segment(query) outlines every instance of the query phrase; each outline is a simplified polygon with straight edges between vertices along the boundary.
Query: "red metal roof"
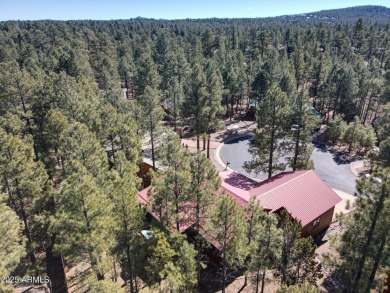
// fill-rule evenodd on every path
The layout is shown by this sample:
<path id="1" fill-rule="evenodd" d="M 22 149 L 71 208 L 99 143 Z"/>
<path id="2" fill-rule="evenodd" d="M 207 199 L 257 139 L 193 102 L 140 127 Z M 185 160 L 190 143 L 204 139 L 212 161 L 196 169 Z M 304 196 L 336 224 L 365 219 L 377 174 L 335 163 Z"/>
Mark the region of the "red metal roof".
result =
<path id="1" fill-rule="evenodd" d="M 244 202 L 248 203 L 251 198 L 255 197 L 264 208 L 274 212 L 284 207 L 294 218 L 300 221 L 303 227 L 320 216 L 341 201 L 341 199 L 313 170 L 302 170 L 304 171 L 284 172 L 272 177 L 268 180 L 258 183 L 247 177 L 247 184 L 243 180 L 243 175 L 233 172 L 222 172 L 221 176 L 223 179 L 222 187 L 229 191 L 230 194 L 240 197 L 238 201 L 242 206 Z M 237 176 L 237 180 L 233 179 Z"/>
<path id="2" fill-rule="evenodd" d="M 194 204 L 188 201 L 181 203 L 180 209 L 180 215 L 181 223 L 180 221 L 179 231 L 182 232 L 186 231 L 189 228 L 195 223 L 195 219 L 193 217 L 193 213 L 189 212 L 194 209 Z M 145 206 L 148 211 L 156 220 L 160 221 L 160 217 L 159 213 L 155 210 L 153 210 L 153 198 L 150 198 L 150 190 L 154 187 L 150 186 L 138 192 L 138 201 L 144 206 Z M 171 223 L 171 226 L 174 227 L 175 223 Z M 175 230 L 170 231 L 174 232 Z"/>

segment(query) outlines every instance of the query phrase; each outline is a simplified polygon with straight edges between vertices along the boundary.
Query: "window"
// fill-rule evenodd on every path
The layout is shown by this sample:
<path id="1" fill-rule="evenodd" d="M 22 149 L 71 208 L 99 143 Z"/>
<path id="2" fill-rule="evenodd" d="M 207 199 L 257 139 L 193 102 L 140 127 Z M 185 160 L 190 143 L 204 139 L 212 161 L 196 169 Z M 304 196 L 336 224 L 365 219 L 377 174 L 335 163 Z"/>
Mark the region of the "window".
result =
<path id="1" fill-rule="evenodd" d="M 318 227 L 320 222 L 320 218 L 317 218 L 313 223 L 313 229 L 312 227 L 313 230 L 317 228 Z"/>

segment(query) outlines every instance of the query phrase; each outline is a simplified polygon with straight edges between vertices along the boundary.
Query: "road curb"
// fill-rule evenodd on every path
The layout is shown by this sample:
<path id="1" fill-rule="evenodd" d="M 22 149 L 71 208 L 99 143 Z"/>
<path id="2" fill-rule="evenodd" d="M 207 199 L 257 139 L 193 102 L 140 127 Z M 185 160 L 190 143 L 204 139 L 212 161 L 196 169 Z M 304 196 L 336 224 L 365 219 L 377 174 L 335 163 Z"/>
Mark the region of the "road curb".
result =
<path id="1" fill-rule="evenodd" d="M 359 177 L 359 173 L 357 172 L 357 168 L 364 167 L 364 160 L 358 160 L 360 161 L 355 161 L 350 163 L 350 165 L 349 163 L 351 171 L 355 176 Z"/>

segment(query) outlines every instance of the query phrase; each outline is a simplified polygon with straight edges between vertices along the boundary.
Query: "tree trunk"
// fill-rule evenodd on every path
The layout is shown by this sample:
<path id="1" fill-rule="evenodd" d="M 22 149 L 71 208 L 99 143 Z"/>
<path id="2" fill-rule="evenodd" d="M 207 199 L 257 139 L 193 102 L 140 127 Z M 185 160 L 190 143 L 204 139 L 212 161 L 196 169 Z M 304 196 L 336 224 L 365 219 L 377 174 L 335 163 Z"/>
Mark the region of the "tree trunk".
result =
<path id="1" fill-rule="evenodd" d="M 176 133 L 177 129 L 177 115 L 176 111 L 177 113 L 176 106 L 176 96 L 174 96 L 173 103 L 173 107 L 174 123 L 174 130 Z"/>
<path id="2" fill-rule="evenodd" d="M 19 196 L 20 208 L 20 214 L 21 214 L 24 225 L 25 235 L 26 235 L 28 244 L 29 250 L 28 254 L 30 258 L 32 264 L 35 265 L 36 262 L 36 258 L 33 247 L 33 242 L 32 237 L 30 232 L 30 228 L 28 222 L 27 216 L 24 209 L 24 205 L 21 198 L 20 199 L 20 195 L 17 196 Z"/>
<path id="3" fill-rule="evenodd" d="M 150 126 L 150 130 L 151 144 L 152 160 L 153 170 L 156 171 L 155 163 L 154 140 L 153 125 L 151 121 Z"/>
<path id="4" fill-rule="evenodd" d="M 226 257 L 225 246 L 224 244 L 223 253 L 223 272 L 222 289 L 222 293 L 225 293 L 226 279 Z"/>
<path id="5" fill-rule="evenodd" d="M 268 170 L 268 178 L 271 178 L 272 176 L 273 157 L 274 147 L 274 130 L 272 130 L 271 135 L 271 142 L 269 151 L 269 155 Z"/>
<path id="6" fill-rule="evenodd" d="M 367 108 L 365 112 L 364 118 L 362 124 L 365 125 L 369 110 L 371 105 L 372 99 L 372 95 L 371 95 L 368 102 Z"/>
<path id="7" fill-rule="evenodd" d="M 295 146 L 295 150 L 293 164 L 293 171 L 295 171 L 297 167 L 297 163 L 299 152 L 300 133 L 300 126 L 298 126 L 297 135 Z"/>
<path id="8" fill-rule="evenodd" d="M 353 289 L 352 292 L 357 292 L 358 285 L 363 273 L 363 270 L 365 262 L 367 257 L 369 246 L 370 246 L 379 215 L 383 208 L 384 204 L 384 202 L 387 192 L 385 188 L 385 183 L 384 185 L 383 183 L 380 197 L 375 207 L 375 212 L 372 218 L 372 222 L 370 228 L 368 232 L 367 239 L 363 247 L 362 254 L 362 255 L 358 264 L 357 271 L 354 281 L 353 285 Z"/>
<path id="9" fill-rule="evenodd" d="M 132 265 L 132 261 L 130 251 L 130 246 L 127 242 L 126 246 L 126 250 L 127 262 L 129 264 L 127 264 L 129 272 L 130 284 L 130 292 L 132 293 L 136 292 L 134 290 L 133 278 L 134 280 Z"/>
<path id="10" fill-rule="evenodd" d="M 261 289 L 261 293 L 264 293 L 265 281 L 265 276 L 266 274 L 265 269 L 262 273 L 262 279 L 261 283 L 262 281 Z"/>
<path id="11" fill-rule="evenodd" d="M 207 139 L 207 158 L 210 158 L 210 134 L 208 134 Z"/>
<path id="12" fill-rule="evenodd" d="M 259 291 L 260 274 L 260 269 L 259 271 L 257 271 L 256 276 L 255 289 L 256 287 L 255 293 L 258 293 Z"/>
<path id="13" fill-rule="evenodd" d="M 116 282 L 117 280 L 117 272 L 116 268 L 115 259 L 113 259 L 113 272 L 114 276 L 113 277 L 113 281 Z"/>
<path id="14" fill-rule="evenodd" d="M 388 231 L 386 231 L 386 232 L 382 234 L 382 237 L 380 247 L 375 257 L 375 261 L 372 269 L 370 275 L 368 283 L 366 288 L 365 293 L 370 293 L 372 285 L 374 282 L 375 276 L 381 260 L 382 255 L 386 241 L 388 233 Z"/>

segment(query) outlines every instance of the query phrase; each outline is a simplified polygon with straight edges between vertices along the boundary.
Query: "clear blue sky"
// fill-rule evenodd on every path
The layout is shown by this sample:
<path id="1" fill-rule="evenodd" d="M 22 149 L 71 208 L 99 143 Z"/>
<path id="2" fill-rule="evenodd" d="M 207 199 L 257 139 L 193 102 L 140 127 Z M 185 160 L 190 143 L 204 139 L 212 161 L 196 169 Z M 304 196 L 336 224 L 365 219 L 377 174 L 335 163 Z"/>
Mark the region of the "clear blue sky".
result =
<path id="1" fill-rule="evenodd" d="M 390 0 L 225 0 L 209 1 L 203 0 L 0 0 L 0 20 L 28 20 L 51 19 L 59 20 L 82 19 L 124 19 L 133 18 L 139 16 L 153 18 L 178 19 L 189 18 L 206 18 L 213 17 L 224 18 L 253 17 L 262 17 L 304 13 L 327 9 L 366 5 L 379 5 L 390 7 Z"/>

